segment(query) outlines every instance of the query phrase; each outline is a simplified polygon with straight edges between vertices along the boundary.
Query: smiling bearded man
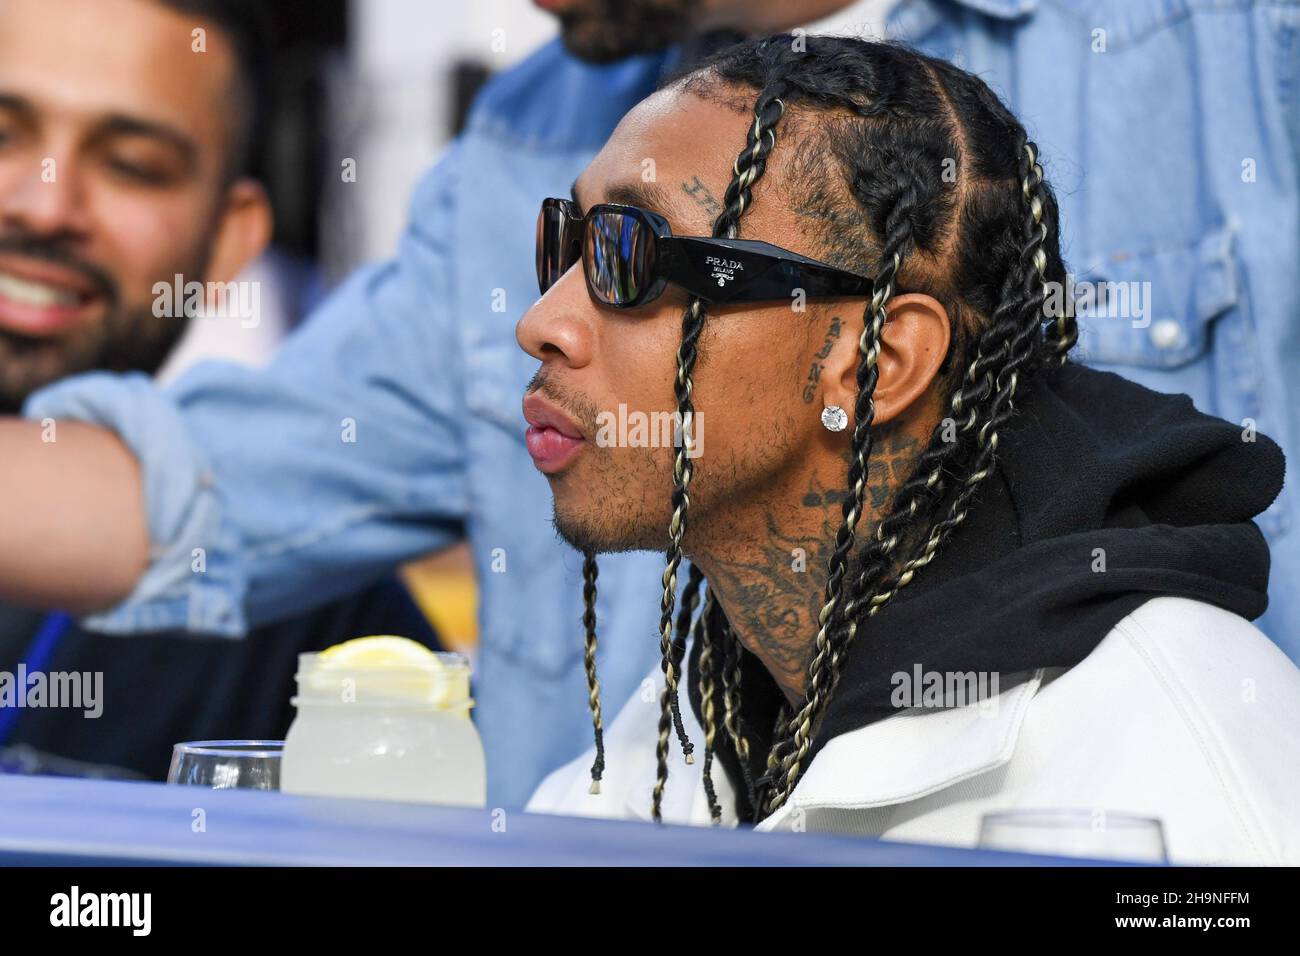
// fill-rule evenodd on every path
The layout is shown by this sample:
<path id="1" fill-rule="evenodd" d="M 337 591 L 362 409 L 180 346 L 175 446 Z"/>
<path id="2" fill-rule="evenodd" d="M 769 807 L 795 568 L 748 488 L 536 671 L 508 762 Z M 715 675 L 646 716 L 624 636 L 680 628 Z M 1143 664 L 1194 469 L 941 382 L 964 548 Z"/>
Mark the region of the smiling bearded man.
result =
<path id="1" fill-rule="evenodd" d="M 1052 308 L 1051 284 L 1064 282 L 1055 200 L 1024 129 L 977 77 L 902 48 L 843 39 L 786 37 L 734 47 L 636 107 L 577 181 L 572 200 L 546 200 L 537 226 L 540 299 L 518 324 L 519 343 L 542 364 L 525 400 L 529 449 L 552 486 L 557 531 L 586 553 L 586 656 L 597 747 L 543 782 L 530 810 L 848 832 L 927 842 L 974 844 L 984 812 L 1053 806 L 1160 818 L 1172 859 L 1298 863 L 1300 755 L 1290 730 L 1300 718 L 1300 672 L 1250 624 L 1266 607 L 1268 549 L 1252 518 L 1278 494 L 1284 463 L 1274 443 L 1194 411 L 1191 404 L 1070 363 L 1075 321 Z M 657 695 L 636 695 L 606 732 L 596 677 L 596 553 L 666 546 Z M 608 447 L 594 439 L 599 414 L 619 407 L 679 416 L 683 440 L 676 450 Z M 694 420 L 708 419 L 708 454 L 691 457 Z M 674 730 L 686 759 L 669 761 Z M 987 689 L 970 701 L 953 685 Z"/>
<path id="2" fill-rule="evenodd" d="M 27 396 L 51 382 L 88 370 L 157 372 L 196 312 L 177 303 L 161 309 L 157 290 L 183 280 L 225 284 L 262 250 L 271 235 L 271 211 L 263 187 L 245 171 L 259 119 L 256 107 L 261 86 L 248 54 L 216 30 L 200 52 L 191 33 L 214 5 L 192 0 L 66 2 L 57 6 L 38 0 L 7 0 L 0 28 L 0 413 L 17 413 Z M 140 22 L 146 28 L 116 57 L 102 53 L 105 25 Z"/>

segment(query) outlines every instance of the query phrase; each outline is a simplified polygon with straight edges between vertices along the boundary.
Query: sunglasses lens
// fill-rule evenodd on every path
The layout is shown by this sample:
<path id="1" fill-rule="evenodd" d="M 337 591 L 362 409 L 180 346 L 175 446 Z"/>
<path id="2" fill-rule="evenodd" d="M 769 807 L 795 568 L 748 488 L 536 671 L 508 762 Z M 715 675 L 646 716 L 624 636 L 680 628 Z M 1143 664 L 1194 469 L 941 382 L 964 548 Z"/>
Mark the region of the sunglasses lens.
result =
<path id="1" fill-rule="evenodd" d="M 537 221 L 536 262 L 539 290 L 543 295 L 576 262 L 580 252 L 576 225 L 560 206 L 548 203 L 543 205 Z"/>
<path id="2" fill-rule="evenodd" d="M 590 217 L 586 234 L 584 256 L 589 289 L 603 303 L 615 306 L 627 305 L 640 297 L 653 280 L 655 259 L 655 236 L 647 223 L 635 215 L 601 211 Z"/>

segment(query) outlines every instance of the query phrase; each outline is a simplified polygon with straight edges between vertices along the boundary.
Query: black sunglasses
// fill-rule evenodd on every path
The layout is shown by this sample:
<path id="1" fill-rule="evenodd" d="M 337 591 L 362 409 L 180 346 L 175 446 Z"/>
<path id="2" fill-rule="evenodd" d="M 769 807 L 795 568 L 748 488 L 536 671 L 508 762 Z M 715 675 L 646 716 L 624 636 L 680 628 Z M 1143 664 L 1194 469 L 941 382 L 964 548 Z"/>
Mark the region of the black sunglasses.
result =
<path id="1" fill-rule="evenodd" d="M 581 258 L 588 289 L 599 302 L 618 308 L 635 308 L 658 298 L 670 281 L 711 304 L 791 299 L 800 289 L 806 297 L 872 296 L 873 280 L 758 240 L 674 236 L 666 219 L 642 208 L 618 204 L 596 204 L 583 217 L 576 203 L 567 199 L 544 199 L 537 223 L 536 259 L 539 287 L 542 295 Z"/>

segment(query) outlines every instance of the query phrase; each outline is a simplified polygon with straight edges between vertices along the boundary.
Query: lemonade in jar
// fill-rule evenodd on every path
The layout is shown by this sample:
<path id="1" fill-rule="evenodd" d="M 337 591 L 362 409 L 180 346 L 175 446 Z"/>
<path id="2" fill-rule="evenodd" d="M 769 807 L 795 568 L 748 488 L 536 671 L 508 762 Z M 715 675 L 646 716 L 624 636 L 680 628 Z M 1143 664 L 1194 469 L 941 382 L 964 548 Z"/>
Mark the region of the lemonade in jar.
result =
<path id="1" fill-rule="evenodd" d="M 298 712 L 286 738 L 281 771 L 281 792 L 478 807 L 486 805 L 485 753 L 470 714 L 470 666 L 462 654 L 435 652 L 405 637 L 377 636 L 348 641 L 321 652 L 299 655 L 298 694 L 291 700 Z"/>

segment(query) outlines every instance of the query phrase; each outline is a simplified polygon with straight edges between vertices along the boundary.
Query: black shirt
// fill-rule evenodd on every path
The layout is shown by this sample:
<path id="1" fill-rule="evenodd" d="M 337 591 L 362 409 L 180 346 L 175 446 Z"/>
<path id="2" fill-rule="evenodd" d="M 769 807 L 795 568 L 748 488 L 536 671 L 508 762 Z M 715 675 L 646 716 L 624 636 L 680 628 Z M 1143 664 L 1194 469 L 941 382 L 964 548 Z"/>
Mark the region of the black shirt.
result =
<path id="1" fill-rule="evenodd" d="M 241 640 L 173 632 L 121 636 L 90 633 L 74 623 L 66 629 L 45 669 L 51 672 L 102 672 L 102 714 L 90 719 L 81 708 L 24 708 L 19 712 L 13 732 L 0 751 L 0 770 L 165 780 L 174 743 L 202 739 L 283 739 L 295 713 L 291 705 L 298 654 L 317 651 L 348 639 L 375 634 L 399 634 L 439 650 L 438 638 L 399 581 L 394 578 L 293 619 L 262 626 Z M 46 614 L 0 606 L 0 670 L 15 674 Z"/>

